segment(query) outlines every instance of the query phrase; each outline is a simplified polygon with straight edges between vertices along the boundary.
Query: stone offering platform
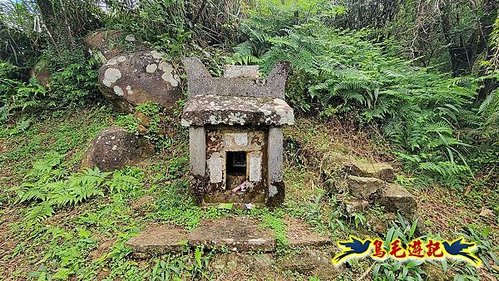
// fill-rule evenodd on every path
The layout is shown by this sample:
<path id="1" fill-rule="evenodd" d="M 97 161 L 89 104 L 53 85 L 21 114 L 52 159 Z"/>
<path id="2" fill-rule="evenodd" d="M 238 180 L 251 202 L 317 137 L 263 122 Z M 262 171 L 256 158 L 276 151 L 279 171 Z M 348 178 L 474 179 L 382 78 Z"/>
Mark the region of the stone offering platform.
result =
<path id="1" fill-rule="evenodd" d="M 260 221 L 254 218 L 246 217 L 231 217 L 214 220 L 203 220 L 196 228 L 191 231 L 175 226 L 167 224 L 157 225 L 159 224 L 151 225 L 137 236 L 128 241 L 127 245 L 131 247 L 135 257 L 140 258 L 150 256 L 182 251 L 184 249 L 190 247 L 203 246 L 209 249 L 227 249 L 238 252 L 247 252 L 251 251 L 260 252 L 272 252 L 276 250 L 276 239 L 272 230 L 262 227 Z M 287 230 L 287 243 L 290 248 L 309 247 L 318 247 L 330 244 L 331 240 L 316 233 L 305 223 L 297 219 L 284 219 Z"/>

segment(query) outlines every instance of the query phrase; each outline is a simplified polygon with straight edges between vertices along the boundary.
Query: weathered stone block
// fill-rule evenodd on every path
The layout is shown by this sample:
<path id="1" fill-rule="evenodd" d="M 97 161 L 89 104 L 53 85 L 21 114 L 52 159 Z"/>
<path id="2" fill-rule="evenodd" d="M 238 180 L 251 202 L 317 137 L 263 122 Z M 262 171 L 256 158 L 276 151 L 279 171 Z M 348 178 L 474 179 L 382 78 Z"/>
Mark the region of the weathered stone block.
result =
<path id="1" fill-rule="evenodd" d="M 206 131 L 204 127 L 189 127 L 189 148 L 191 171 L 192 174 L 200 176 L 204 176 L 206 172 Z"/>
<path id="2" fill-rule="evenodd" d="M 399 185 L 395 184 L 388 184 L 386 188 L 382 193 L 380 197 L 375 201 L 386 208 L 384 209 L 390 212 L 399 212 L 403 215 L 410 217 L 416 213 L 417 209 L 417 203 L 415 197 L 410 193 L 403 187 Z"/>
<path id="3" fill-rule="evenodd" d="M 200 95 L 234 96 L 257 97 L 270 97 L 284 99 L 285 86 L 287 78 L 287 74 L 289 69 L 289 64 L 285 62 L 280 62 L 275 65 L 274 68 L 268 76 L 265 81 L 260 81 L 240 76 L 236 78 L 218 77 L 212 77 L 201 61 L 197 58 L 184 58 L 183 63 L 188 76 L 188 91 L 189 98 Z"/>
<path id="4" fill-rule="evenodd" d="M 81 167 L 86 168 L 97 166 L 101 171 L 110 171 L 122 168 L 128 165 L 136 164 L 154 153 L 154 147 L 147 139 L 140 137 L 128 132 L 124 129 L 119 127 L 114 126 L 100 132 L 97 136 L 91 143 L 87 150 L 82 162 Z"/>
<path id="5" fill-rule="evenodd" d="M 345 170 L 350 174 L 355 176 L 364 177 L 372 177 L 380 179 L 389 182 L 393 182 L 395 178 L 394 170 L 392 166 L 388 164 L 384 163 L 367 163 L 355 162 L 351 162 L 345 165 Z"/>
<path id="6" fill-rule="evenodd" d="M 177 227 L 169 225 L 155 225 L 148 228 L 137 236 L 129 240 L 126 245 L 132 248 L 135 257 L 142 258 L 151 255 L 159 255 L 181 251 L 188 243 L 186 231 Z"/>
<path id="7" fill-rule="evenodd" d="M 302 247 L 319 247 L 327 245 L 331 243 L 331 240 L 327 237 L 322 236 L 318 234 L 314 231 L 307 225 L 303 222 L 297 219 L 291 218 L 287 218 L 284 222 L 287 228 L 287 232 L 286 236 L 289 247 L 293 248 Z"/>
<path id="8" fill-rule="evenodd" d="M 306 249 L 306 250 L 286 256 L 278 263 L 278 267 L 282 270 L 287 271 L 294 271 L 303 274 L 320 278 L 320 280 L 335 280 L 341 273 L 341 269 L 333 265 L 331 261 L 332 257 L 328 254 L 325 253 L 318 250 L 314 250 Z"/>
<path id="9" fill-rule="evenodd" d="M 380 194 L 383 189 L 385 188 L 386 184 L 385 182 L 379 179 L 370 177 L 361 177 L 349 175 L 347 178 L 347 182 L 349 187 L 349 193 L 356 198 L 360 199 L 371 200 L 371 201 Z"/>

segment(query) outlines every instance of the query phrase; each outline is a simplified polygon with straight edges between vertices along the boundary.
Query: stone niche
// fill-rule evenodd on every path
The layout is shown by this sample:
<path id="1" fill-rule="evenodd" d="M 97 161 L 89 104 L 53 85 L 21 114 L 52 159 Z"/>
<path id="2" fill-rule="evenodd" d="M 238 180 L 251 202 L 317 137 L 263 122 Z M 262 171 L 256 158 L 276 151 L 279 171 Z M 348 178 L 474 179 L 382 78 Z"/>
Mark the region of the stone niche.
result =
<path id="1" fill-rule="evenodd" d="M 227 66 L 223 77 L 212 77 L 198 58 L 184 58 L 183 62 L 188 78 L 188 97 L 182 116 L 182 125 L 189 128 L 189 144 L 191 181 L 190 186 L 199 204 L 235 203 L 247 208 L 260 205 L 275 206 L 283 203 L 285 191 L 283 179 L 283 137 L 282 126 L 294 124 L 293 110 L 284 100 L 284 92 L 289 64 L 281 62 L 277 64 L 265 80 L 259 79 L 258 66 Z"/>

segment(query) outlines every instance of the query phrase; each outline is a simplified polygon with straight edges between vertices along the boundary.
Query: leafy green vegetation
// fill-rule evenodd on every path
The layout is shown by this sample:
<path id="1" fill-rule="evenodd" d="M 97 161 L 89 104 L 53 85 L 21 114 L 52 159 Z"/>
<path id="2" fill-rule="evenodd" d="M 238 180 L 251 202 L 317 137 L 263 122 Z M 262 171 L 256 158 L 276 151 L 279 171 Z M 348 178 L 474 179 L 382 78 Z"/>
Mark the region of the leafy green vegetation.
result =
<path id="1" fill-rule="evenodd" d="M 28 225 L 35 222 L 39 222 L 46 219 L 54 214 L 57 209 L 74 206 L 97 196 L 104 196 L 104 191 L 109 191 L 118 194 L 122 192 L 127 194 L 131 194 L 139 188 L 140 180 L 140 172 L 132 170 L 115 172 L 111 177 L 109 173 L 100 172 L 98 168 L 88 169 L 80 173 L 73 174 L 66 178 L 64 170 L 61 166 L 61 162 L 64 156 L 54 152 L 48 154 L 43 158 L 35 162 L 31 171 L 26 174 L 23 184 L 11 190 L 15 192 L 20 203 L 32 202 L 36 202 L 32 208 L 26 215 L 26 221 Z"/>
<path id="2" fill-rule="evenodd" d="M 477 93 L 477 81 L 472 77 L 462 77 L 454 78 L 430 69 L 418 68 L 407 63 L 402 58 L 386 54 L 383 45 L 371 43 L 363 39 L 365 32 L 353 32 L 338 30 L 323 23 L 322 14 L 308 18 L 302 23 L 291 25 L 293 21 L 293 14 L 271 6 L 270 15 L 259 15 L 245 22 L 246 35 L 249 39 L 235 48 L 236 52 L 231 60 L 237 63 L 258 63 L 268 70 L 277 60 L 291 61 L 294 72 L 287 95 L 294 106 L 304 112 L 317 113 L 325 117 L 353 112 L 358 112 L 358 119 L 361 123 L 379 127 L 389 141 L 399 148 L 397 154 L 410 170 L 432 175 L 449 184 L 454 184 L 456 176 L 470 177 L 469 153 L 474 156 L 478 151 L 470 152 L 472 140 L 466 137 L 458 137 L 458 133 L 465 129 L 470 118 L 479 121 L 480 113 L 469 111 Z M 333 6 L 331 15 L 336 11 Z"/>

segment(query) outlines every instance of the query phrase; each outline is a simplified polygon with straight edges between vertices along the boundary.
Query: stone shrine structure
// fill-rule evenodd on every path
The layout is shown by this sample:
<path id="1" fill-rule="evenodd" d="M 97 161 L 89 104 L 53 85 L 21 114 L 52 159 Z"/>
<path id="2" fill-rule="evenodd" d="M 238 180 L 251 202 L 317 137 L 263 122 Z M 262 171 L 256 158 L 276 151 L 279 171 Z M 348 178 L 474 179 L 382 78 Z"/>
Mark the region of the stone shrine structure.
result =
<path id="1" fill-rule="evenodd" d="M 284 101 L 285 87 L 289 65 L 283 62 L 277 63 L 265 80 L 259 79 L 258 66 L 226 66 L 224 77 L 212 77 L 198 58 L 184 58 L 183 62 L 188 78 L 188 99 L 183 110 L 182 125 L 189 128 L 189 141 L 191 188 L 199 204 L 235 203 L 247 208 L 257 205 L 277 206 L 283 202 L 285 193 L 283 178 L 283 137 L 282 126 L 294 124 L 294 110 Z"/>

